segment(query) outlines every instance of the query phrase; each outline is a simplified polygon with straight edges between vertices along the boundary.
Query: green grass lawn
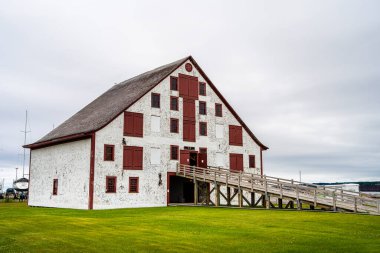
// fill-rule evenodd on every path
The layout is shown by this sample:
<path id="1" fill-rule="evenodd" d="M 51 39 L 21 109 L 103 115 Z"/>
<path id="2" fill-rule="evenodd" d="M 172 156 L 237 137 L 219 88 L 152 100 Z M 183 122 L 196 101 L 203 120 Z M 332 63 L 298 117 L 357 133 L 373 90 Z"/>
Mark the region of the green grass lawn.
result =
<path id="1" fill-rule="evenodd" d="M 133 209 L 103 210 L 94 211 L 27 207 L 25 203 L 0 203 L 0 252 L 149 252 L 177 251 L 198 252 L 202 251 L 213 252 L 380 252 L 380 216 L 374 216 L 334 213 L 263 210 L 232 209 L 222 208 L 188 207 L 143 208 Z"/>

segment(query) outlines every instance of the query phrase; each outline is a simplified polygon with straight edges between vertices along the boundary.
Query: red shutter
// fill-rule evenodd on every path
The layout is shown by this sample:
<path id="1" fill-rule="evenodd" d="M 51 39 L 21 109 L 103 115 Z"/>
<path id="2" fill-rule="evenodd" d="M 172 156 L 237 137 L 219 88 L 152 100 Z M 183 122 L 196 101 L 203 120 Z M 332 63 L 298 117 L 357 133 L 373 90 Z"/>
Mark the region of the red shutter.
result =
<path id="1" fill-rule="evenodd" d="M 231 125 L 229 125 L 229 143 L 230 145 L 234 145 L 235 141 L 235 127 Z"/>
<path id="2" fill-rule="evenodd" d="M 243 155 L 241 154 L 230 154 L 230 170 L 243 171 Z"/>
<path id="3" fill-rule="evenodd" d="M 188 150 L 181 150 L 180 153 L 180 164 L 187 165 L 189 165 L 190 154 Z"/>
<path id="4" fill-rule="evenodd" d="M 133 147 L 128 147 L 124 146 L 123 153 L 123 169 L 133 169 Z"/>
<path id="5" fill-rule="evenodd" d="M 134 120 L 133 113 L 129 112 L 124 112 L 124 135 L 129 136 L 133 136 L 134 132 L 133 130 L 134 128 Z"/>
<path id="6" fill-rule="evenodd" d="M 141 147 L 134 147 L 133 160 L 133 169 L 138 170 L 142 170 L 143 166 L 143 148 Z"/>
<path id="7" fill-rule="evenodd" d="M 242 128 L 241 126 L 237 126 L 229 125 L 229 144 L 232 145 L 242 146 L 243 144 L 242 132 Z"/>
<path id="8" fill-rule="evenodd" d="M 241 154 L 236 154 L 236 170 L 243 171 L 243 155 Z"/>
<path id="9" fill-rule="evenodd" d="M 230 154 L 230 170 L 236 170 L 236 158 L 235 154 Z"/>
<path id="10" fill-rule="evenodd" d="M 141 137 L 143 137 L 143 114 L 139 113 L 135 113 L 134 116 L 134 136 Z"/>
<path id="11" fill-rule="evenodd" d="M 242 146 L 243 142 L 242 133 L 242 127 L 240 126 L 235 126 L 235 141 L 236 145 L 238 145 Z"/>
<path id="12" fill-rule="evenodd" d="M 193 99 L 198 100 L 198 80 L 197 78 L 193 78 L 189 80 L 189 97 Z"/>

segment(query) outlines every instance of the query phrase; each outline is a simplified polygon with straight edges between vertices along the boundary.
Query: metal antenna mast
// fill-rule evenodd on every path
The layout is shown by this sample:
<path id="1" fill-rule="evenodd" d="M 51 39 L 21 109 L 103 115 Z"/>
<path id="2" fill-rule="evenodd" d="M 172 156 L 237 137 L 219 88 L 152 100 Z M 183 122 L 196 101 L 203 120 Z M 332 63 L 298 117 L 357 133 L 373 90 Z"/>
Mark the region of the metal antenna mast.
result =
<path id="1" fill-rule="evenodd" d="M 28 111 L 26 110 L 25 126 L 24 131 L 20 131 L 24 133 L 24 145 L 26 145 L 26 139 L 27 133 L 31 132 L 32 131 L 27 131 L 27 125 L 28 115 Z M 26 151 L 24 147 L 23 149 L 23 168 L 22 173 L 24 179 L 25 176 L 25 161 Z"/>

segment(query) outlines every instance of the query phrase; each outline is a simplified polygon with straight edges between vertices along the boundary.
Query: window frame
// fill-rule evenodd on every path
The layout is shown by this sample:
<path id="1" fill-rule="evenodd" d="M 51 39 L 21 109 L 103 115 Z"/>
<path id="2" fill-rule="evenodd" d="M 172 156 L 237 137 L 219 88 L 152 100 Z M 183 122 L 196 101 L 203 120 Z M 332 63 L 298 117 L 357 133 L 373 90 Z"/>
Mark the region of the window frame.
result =
<path id="1" fill-rule="evenodd" d="M 199 82 L 199 95 L 204 96 L 206 96 L 206 83 L 204 82 Z M 204 89 L 201 89 L 202 85 Z"/>
<path id="2" fill-rule="evenodd" d="M 158 93 L 153 93 L 152 91 L 151 96 L 151 108 L 155 108 L 160 109 L 160 103 L 161 105 L 160 100 L 160 94 Z M 155 101 L 154 100 L 155 97 L 158 97 L 158 107 L 156 106 L 154 106 Z"/>
<path id="3" fill-rule="evenodd" d="M 218 103 L 215 103 L 215 116 L 218 117 L 223 117 L 223 109 L 222 104 Z M 217 112 L 219 112 L 218 110 L 218 106 L 220 109 L 220 114 Z"/>
<path id="4" fill-rule="evenodd" d="M 129 193 L 139 193 L 139 177 L 129 177 L 128 192 Z M 131 191 L 131 182 L 132 180 L 136 180 L 136 191 Z"/>
<path id="5" fill-rule="evenodd" d="M 179 101 L 178 97 L 174 96 L 170 96 L 170 110 L 177 111 L 179 111 Z M 172 107 L 173 103 L 172 105 L 172 100 L 176 100 L 176 108 L 174 108 Z"/>
<path id="6" fill-rule="evenodd" d="M 117 181 L 117 177 L 115 176 L 106 176 L 106 193 L 116 193 L 117 185 L 116 187 Z M 113 179 L 114 181 L 114 183 L 112 191 L 109 191 L 109 179 Z"/>
<path id="7" fill-rule="evenodd" d="M 199 136 L 207 136 L 207 122 L 199 122 Z M 204 127 L 205 132 L 203 135 L 202 132 L 202 127 Z"/>
<path id="8" fill-rule="evenodd" d="M 170 145 L 170 160 L 174 160 L 178 161 L 179 159 L 179 146 L 177 145 Z M 173 148 L 176 148 L 176 158 L 173 158 Z"/>
<path id="9" fill-rule="evenodd" d="M 179 119 L 175 118 L 170 118 L 170 133 L 179 133 Z M 177 130 L 176 132 L 172 131 L 172 122 L 176 122 L 176 130 Z"/>
<path id="10" fill-rule="evenodd" d="M 256 168 L 256 156 L 254 155 L 249 155 L 249 168 Z M 253 160 L 254 161 L 251 160 L 252 158 Z M 253 166 L 252 163 L 251 162 L 253 162 Z"/>
<path id="11" fill-rule="evenodd" d="M 170 90 L 174 91 L 178 91 L 178 77 L 172 76 L 170 76 Z M 173 88 L 173 82 L 171 81 L 176 80 L 176 86 L 174 90 Z"/>
<path id="12" fill-rule="evenodd" d="M 199 101 L 199 109 L 198 111 L 199 115 L 207 115 L 207 103 L 204 101 Z M 201 112 L 201 105 L 203 106 L 204 104 L 204 113 Z"/>
<path id="13" fill-rule="evenodd" d="M 115 157 L 115 145 L 109 144 L 104 144 L 104 161 L 114 161 Z M 111 152 L 112 157 L 111 159 L 107 159 L 107 151 L 106 153 L 107 148 L 112 148 L 112 154 Z"/>
<path id="14" fill-rule="evenodd" d="M 58 179 L 53 179 L 53 194 L 51 195 L 58 195 Z"/>

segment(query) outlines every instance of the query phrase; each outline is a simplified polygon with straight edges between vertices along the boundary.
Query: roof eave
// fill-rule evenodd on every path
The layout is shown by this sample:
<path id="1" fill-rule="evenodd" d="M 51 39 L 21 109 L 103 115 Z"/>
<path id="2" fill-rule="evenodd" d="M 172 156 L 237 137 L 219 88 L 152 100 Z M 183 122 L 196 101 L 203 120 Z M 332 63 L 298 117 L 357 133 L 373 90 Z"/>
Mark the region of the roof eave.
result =
<path id="1" fill-rule="evenodd" d="M 35 149 L 42 148 L 59 144 L 69 142 L 85 139 L 90 138 L 93 132 L 90 132 L 86 133 L 82 133 L 71 135 L 53 139 L 51 140 L 33 143 L 31 144 L 24 145 L 23 148 Z"/>

